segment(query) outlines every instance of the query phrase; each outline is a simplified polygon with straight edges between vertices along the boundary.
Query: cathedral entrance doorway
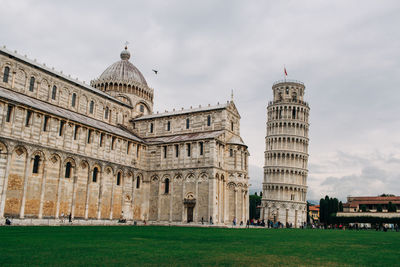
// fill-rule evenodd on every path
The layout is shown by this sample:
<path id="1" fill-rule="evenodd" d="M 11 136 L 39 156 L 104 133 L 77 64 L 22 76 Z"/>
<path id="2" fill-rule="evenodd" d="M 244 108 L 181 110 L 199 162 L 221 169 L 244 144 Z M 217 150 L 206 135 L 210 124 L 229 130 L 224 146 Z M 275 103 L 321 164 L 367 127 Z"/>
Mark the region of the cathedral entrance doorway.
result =
<path id="1" fill-rule="evenodd" d="M 192 206 L 188 206 L 187 209 L 187 221 L 188 223 L 193 222 L 193 211 L 194 207 Z"/>
<path id="2" fill-rule="evenodd" d="M 194 221 L 194 208 L 196 203 L 196 199 L 194 198 L 194 194 L 190 192 L 190 193 L 187 194 L 184 200 L 184 204 L 186 212 L 186 222 L 189 223 Z"/>

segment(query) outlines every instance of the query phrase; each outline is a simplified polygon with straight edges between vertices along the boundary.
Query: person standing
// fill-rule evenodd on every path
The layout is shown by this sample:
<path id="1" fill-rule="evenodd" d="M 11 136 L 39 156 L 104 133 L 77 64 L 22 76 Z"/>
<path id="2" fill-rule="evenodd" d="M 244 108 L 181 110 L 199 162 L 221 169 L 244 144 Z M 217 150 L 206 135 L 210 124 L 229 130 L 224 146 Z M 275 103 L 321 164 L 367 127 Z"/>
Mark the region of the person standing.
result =
<path id="1" fill-rule="evenodd" d="M 69 217 L 69 223 L 72 223 L 72 214 L 70 212 Z"/>

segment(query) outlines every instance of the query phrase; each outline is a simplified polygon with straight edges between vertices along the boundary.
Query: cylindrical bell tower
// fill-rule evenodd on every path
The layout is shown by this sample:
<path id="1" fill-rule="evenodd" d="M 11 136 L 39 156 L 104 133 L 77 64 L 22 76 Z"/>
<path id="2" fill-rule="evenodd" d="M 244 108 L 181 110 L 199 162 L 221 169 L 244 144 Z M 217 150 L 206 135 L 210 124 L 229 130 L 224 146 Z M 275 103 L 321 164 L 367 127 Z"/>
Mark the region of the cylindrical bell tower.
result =
<path id="1" fill-rule="evenodd" d="M 306 208 L 308 149 L 309 140 L 308 136 L 309 126 L 309 113 L 310 109 L 308 103 L 304 101 L 305 86 L 302 82 L 291 80 L 277 81 L 272 85 L 273 95 L 273 101 L 269 102 L 267 109 L 266 145 L 262 205 L 261 216 L 265 221 L 269 220 L 275 223 L 280 221 L 284 226 L 301 227 L 306 221 Z"/>

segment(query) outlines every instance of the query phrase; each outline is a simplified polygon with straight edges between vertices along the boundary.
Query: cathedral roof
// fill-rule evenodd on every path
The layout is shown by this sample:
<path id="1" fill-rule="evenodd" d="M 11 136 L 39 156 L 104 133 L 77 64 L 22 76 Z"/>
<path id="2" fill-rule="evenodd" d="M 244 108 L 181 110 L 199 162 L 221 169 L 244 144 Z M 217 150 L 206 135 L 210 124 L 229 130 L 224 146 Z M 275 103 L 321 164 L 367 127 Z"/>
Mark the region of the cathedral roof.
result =
<path id="1" fill-rule="evenodd" d="M 65 119 L 73 121 L 95 128 L 127 138 L 135 141 L 144 142 L 141 139 L 129 132 L 119 127 L 115 126 L 109 124 L 92 118 L 72 111 L 70 110 L 55 106 L 49 103 L 21 94 L 17 92 L 13 91 L 0 87 L 0 98 L 11 100 L 11 101 L 22 105 L 26 105 L 35 109 L 55 115 Z"/>
<path id="2" fill-rule="evenodd" d="M 151 143 L 149 144 L 166 143 L 183 142 L 190 141 L 206 139 L 212 139 L 216 138 L 225 132 L 222 130 L 218 130 L 216 131 L 202 132 L 192 133 L 182 134 L 167 136 L 160 137 L 146 138 L 146 142 Z"/>
<path id="3" fill-rule="evenodd" d="M 41 70 L 45 72 L 60 78 L 61 79 L 73 84 L 74 85 L 84 89 L 90 92 L 101 96 L 109 100 L 125 106 L 131 106 L 105 93 L 100 90 L 93 87 L 89 85 L 84 82 L 82 82 L 77 79 L 73 79 L 70 75 L 66 75 L 61 72 L 54 70 L 54 68 L 50 68 L 43 64 L 38 63 L 36 60 L 32 60 L 26 57 L 19 54 L 15 51 L 8 50 L 4 47 L 0 47 L 0 53 L 3 53 L 17 60 L 29 65 L 36 67 Z"/>
<path id="4" fill-rule="evenodd" d="M 157 118 L 161 117 L 174 116 L 178 115 L 189 114 L 199 112 L 203 112 L 207 111 L 223 109 L 227 108 L 230 104 L 229 100 L 227 103 L 221 104 L 218 103 L 217 105 L 213 106 L 200 107 L 196 108 L 185 109 L 173 111 L 157 114 L 151 114 L 142 116 L 135 119 L 133 120 L 144 120 Z"/>
<path id="5" fill-rule="evenodd" d="M 147 86 L 147 82 L 142 74 L 129 60 L 131 55 L 126 46 L 125 49 L 121 52 L 120 57 L 121 59 L 110 66 L 101 74 L 97 82 L 106 82 L 127 83 L 138 83 Z"/>
<path id="6" fill-rule="evenodd" d="M 228 143 L 229 144 L 233 144 L 245 146 L 247 147 L 240 136 L 234 135 L 228 140 L 227 144 Z"/>

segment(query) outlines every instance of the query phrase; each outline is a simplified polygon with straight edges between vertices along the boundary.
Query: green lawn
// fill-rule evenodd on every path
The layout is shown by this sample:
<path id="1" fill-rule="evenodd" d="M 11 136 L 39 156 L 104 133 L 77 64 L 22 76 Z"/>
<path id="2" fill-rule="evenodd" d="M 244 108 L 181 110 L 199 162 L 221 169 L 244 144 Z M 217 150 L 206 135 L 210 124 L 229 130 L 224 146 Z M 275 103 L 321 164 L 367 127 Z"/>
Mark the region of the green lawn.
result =
<path id="1" fill-rule="evenodd" d="M 0 266 L 29 265 L 89 265 L 106 266 L 129 265 L 177 265 L 182 266 L 205 265 L 230 265 L 253 266 L 268 265 L 297 266 L 302 265 L 345 266 L 400 266 L 400 233 L 394 232 L 319 230 L 281 229 L 227 229 L 207 228 L 136 226 L 112 226 L 106 227 L 100 226 L 42 227 L 0 227 Z"/>

